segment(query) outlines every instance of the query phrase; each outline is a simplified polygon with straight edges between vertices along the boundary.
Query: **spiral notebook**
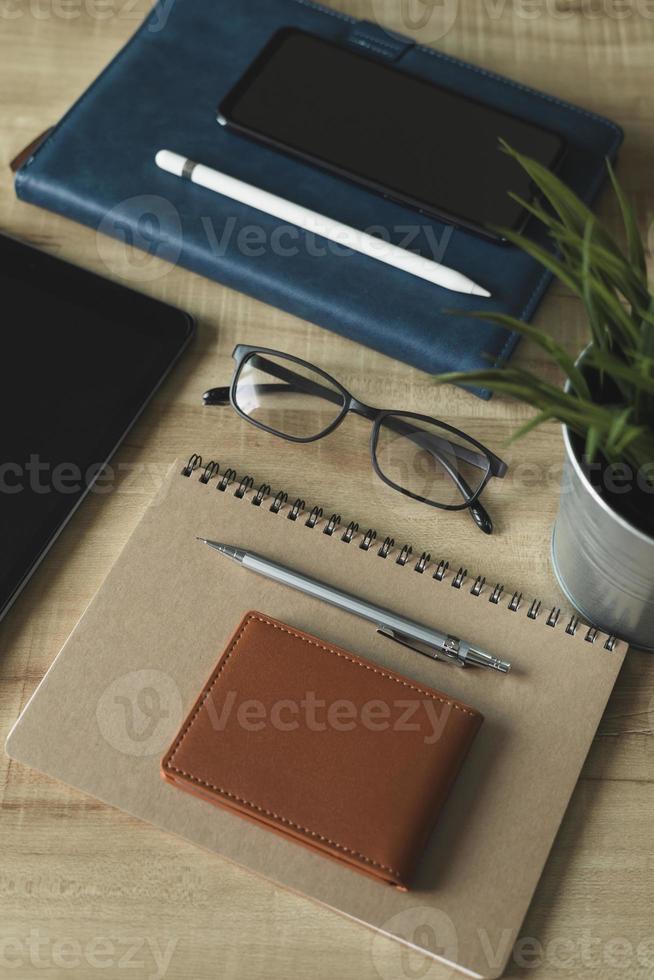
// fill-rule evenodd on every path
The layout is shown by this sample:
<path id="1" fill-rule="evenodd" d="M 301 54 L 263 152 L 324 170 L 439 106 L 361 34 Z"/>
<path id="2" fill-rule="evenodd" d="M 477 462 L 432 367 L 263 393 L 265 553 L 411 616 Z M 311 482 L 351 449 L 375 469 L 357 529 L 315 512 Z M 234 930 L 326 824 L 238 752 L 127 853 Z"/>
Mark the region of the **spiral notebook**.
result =
<path id="1" fill-rule="evenodd" d="M 626 652 L 625 644 L 479 576 L 449 566 L 433 554 L 322 510 L 290 492 L 272 490 L 259 474 L 258 480 L 194 457 L 176 465 L 8 738 L 9 756 L 195 843 L 474 976 L 495 977 L 503 971 Z M 410 893 L 397 892 L 162 782 L 159 762 L 243 613 L 254 608 L 442 691 L 482 711 L 486 721 L 441 815 Z M 200 534 L 255 550 L 440 629 L 466 638 L 513 662 L 509 676 L 435 663 L 378 635 L 370 624 L 228 562 L 195 539 Z"/>

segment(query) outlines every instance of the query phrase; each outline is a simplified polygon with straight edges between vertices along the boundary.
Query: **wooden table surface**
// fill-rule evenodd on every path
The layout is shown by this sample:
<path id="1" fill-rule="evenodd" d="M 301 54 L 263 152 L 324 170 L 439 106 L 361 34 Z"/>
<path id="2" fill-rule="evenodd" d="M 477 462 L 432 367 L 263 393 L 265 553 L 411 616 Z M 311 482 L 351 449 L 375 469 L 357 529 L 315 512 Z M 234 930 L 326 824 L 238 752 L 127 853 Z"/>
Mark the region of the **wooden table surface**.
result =
<path id="1" fill-rule="evenodd" d="M 506 448 L 506 439 L 528 411 L 499 397 L 486 404 L 459 390 L 437 388 L 421 373 L 220 286 L 132 250 L 15 199 L 7 163 L 17 151 L 61 115 L 136 28 L 146 4 L 130 0 L 7 0 L 1 4 L 0 227 L 59 255 L 189 309 L 198 320 L 198 340 L 115 456 L 116 485 L 111 495 L 92 495 L 69 525 L 0 628 L 0 735 L 4 737 L 118 555 L 173 458 L 194 451 L 246 464 L 278 486 L 301 487 L 306 495 L 403 538 L 553 604 L 561 601 L 549 566 L 549 540 L 556 509 L 563 446 L 556 426 L 532 434 L 518 445 Z M 445 977 L 449 972 L 394 943 L 8 760 L 0 754 L 0 978 L 122 976 L 285 980 L 296 977 L 408 980 Z M 631 652 L 613 694 L 522 931 L 532 942 L 510 960 L 509 977 L 654 977 L 654 658 Z M 343 0 L 338 9 L 417 34 L 420 40 L 613 117 L 627 130 L 619 174 L 635 201 L 644 228 L 652 217 L 654 138 L 654 4 L 643 0 L 497 0 L 394 3 L 390 0 Z M 371 476 L 364 427 L 354 418 L 328 440 L 297 453 L 248 427 L 229 412 L 202 410 L 200 393 L 211 384 L 227 383 L 234 342 L 262 343 L 313 359 L 368 402 L 430 412 L 465 428 L 507 457 L 512 474 L 488 494 L 498 531 L 491 539 L 479 534 L 467 516 L 435 514 L 389 492 Z M 554 286 L 537 317 L 574 352 L 588 336 L 578 302 Z M 524 344 L 515 361 L 551 373 L 532 346 Z M 614 226 L 619 222 L 615 206 L 606 196 L 598 207 Z M 5 330 L 15 325 L 13 312 L 4 314 Z M 25 393 L 29 397 L 29 366 L 25 364 Z"/>

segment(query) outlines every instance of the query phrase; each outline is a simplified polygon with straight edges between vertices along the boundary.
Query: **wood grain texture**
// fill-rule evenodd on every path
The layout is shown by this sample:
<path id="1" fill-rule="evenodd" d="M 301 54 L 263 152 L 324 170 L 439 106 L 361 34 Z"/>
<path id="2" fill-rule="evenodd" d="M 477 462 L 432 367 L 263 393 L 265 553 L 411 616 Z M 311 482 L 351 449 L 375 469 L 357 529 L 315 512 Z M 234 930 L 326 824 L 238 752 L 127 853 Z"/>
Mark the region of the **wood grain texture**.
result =
<path id="1" fill-rule="evenodd" d="M 561 601 L 549 567 L 549 536 L 556 511 L 562 449 L 557 428 L 542 430 L 509 449 L 503 444 L 528 411 L 498 397 L 487 405 L 458 390 L 436 388 L 427 376 L 183 270 L 159 264 L 156 277 L 140 282 L 134 255 L 115 241 L 99 243 L 89 230 L 16 201 L 6 164 L 17 151 L 60 116 L 132 33 L 145 11 L 144 0 L 9 0 L 1 5 L 0 196 L 3 229 L 60 255 L 189 309 L 199 320 L 197 343 L 154 401 L 114 460 L 115 484 L 111 494 L 93 494 L 71 522 L 0 629 L 0 734 L 4 737 L 126 541 L 174 457 L 198 449 L 315 500 L 432 551 L 554 604 Z M 87 977 L 256 978 L 444 978 L 447 971 L 343 919 L 17 765 L 0 758 L 0 977 Z M 645 978 L 654 974 L 654 834 L 654 658 L 633 652 L 624 667 L 535 897 L 507 975 L 553 980 L 560 977 Z M 414 0 L 344 0 L 331 6 L 415 34 L 420 40 L 613 117 L 627 129 L 619 171 L 647 232 L 654 209 L 651 174 L 654 155 L 654 4 L 641 0 L 448 0 L 430 5 Z M 231 350 L 236 342 L 264 343 L 313 359 L 369 402 L 431 412 L 474 433 L 509 459 L 512 475 L 488 494 L 498 533 L 485 539 L 466 517 L 434 515 L 389 492 L 371 476 L 364 424 L 355 418 L 330 438 L 299 453 L 287 451 L 227 413 L 201 408 L 202 390 L 229 378 Z M 578 303 L 554 286 L 537 318 L 574 352 L 588 335 Z M 515 360 L 555 377 L 532 346 L 522 345 Z M 618 214 L 606 197 L 599 210 L 617 228 Z"/>

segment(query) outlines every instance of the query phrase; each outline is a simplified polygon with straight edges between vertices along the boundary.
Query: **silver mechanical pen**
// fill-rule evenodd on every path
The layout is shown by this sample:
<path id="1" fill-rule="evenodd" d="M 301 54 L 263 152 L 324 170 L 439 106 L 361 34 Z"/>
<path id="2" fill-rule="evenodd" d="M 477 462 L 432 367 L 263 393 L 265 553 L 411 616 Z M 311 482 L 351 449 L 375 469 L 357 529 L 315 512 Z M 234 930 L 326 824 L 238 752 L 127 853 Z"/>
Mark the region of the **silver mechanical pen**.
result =
<path id="1" fill-rule="evenodd" d="M 367 620 L 375 625 L 379 633 L 432 659 L 451 663 L 461 666 L 478 666 L 506 673 L 510 670 L 511 664 L 470 645 L 465 641 L 423 625 L 268 559 L 247 550 L 203 538 L 197 539 L 234 561 L 255 572 Z"/>

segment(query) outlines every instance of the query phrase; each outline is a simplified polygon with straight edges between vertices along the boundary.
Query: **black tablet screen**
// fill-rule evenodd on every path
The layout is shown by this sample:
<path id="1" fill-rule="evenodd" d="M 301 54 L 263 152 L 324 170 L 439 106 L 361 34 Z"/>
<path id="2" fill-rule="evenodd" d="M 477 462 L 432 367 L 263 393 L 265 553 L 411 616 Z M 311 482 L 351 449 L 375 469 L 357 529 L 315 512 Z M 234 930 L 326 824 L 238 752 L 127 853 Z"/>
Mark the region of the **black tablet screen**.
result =
<path id="1" fill-rule="evenodd" d="M 0 417 L 2 421 L 0 475 L 0 615 L 5 610 L 66 519 L 71 514 L 190 337 L 193 323 L 185 313 L 0 235 L 0 286 L 4 309 L 0 363 Z"/>

